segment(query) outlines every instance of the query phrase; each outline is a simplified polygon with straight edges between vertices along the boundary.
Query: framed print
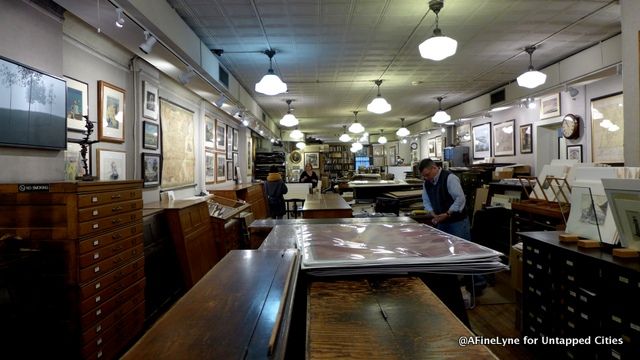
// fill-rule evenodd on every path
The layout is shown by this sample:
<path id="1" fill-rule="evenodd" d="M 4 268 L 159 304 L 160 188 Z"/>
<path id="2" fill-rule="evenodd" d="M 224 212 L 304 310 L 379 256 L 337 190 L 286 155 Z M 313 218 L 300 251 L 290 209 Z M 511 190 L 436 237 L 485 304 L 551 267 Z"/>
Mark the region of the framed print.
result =
<path id="1" fill-rule="evenodd" d="M 205 116 L 205 148 L 215 148 L 216 141 L 215 138 L 215 120 L 207 116 Z"/>
<path id="2" fill-rule="evenodd" d="M 314 169 L 319 169 L 320 164 L 319 161 L 319 153 L 304 153 L 304 165 L 308 164 L 312 165 Z"/>
<path id="3" fill-rule="evenodd" d="M 232 158 L 233 164 L 234 167 L 238 166 L 238 154 L 239 153 L 235 152 L 233 154 L 233 160 Z"/>
<path id="4" fill-rule="evenodd" d="M 84 164 L 82 163 L 81 148 L 80 143 L 71 142 L 67 142 L 67 149 L 64 154 L 65 158 L 65 180 L 74 180 L 85 175 Z M 91 170 L 91 145 L 88 145 L 87 158 L 87 170 Z"/>
<path id="5" fill-rule="evenodd" d="M 161 141 L 162 145 L 162 169 L 161 186 L 163 190 L 173 189 L 192 185 L 196 182 L 195 169 L 196 158 L 195 145 L 195 121 L 193 112 L 177 104 L 175 104 L 163 98 L 160 98 Z"/>
<path id="6" fill-rule="evenodd" d="M 623 142 L 624 138 L 623 99 L 622 92 L 614 94 L 592 99 L 591 102 L 591 136 L 592 162 L 597 163 L 624 163 L 624 158 Z"/>
<path id="7" fill-rule="evenodd" d="M 583 162 L 582 151 L 582 145 L 578 144 L 580 145 L 567 145 L 566 148 L 566 159 L 573 160 L 578 160 L 578 162 Z"/>
<path id="8" fill-rule="evenodd" d="M 226 156 L 228 160 L 232 159 L 233 145 L 233 136 L 232 129 L 231 127 L 227 125 L 226 128 Z"/>
<path id="9" fill-rule="evenodd" d="M 120 143 L 124 143 L 124 136 L 125 120 L 124 116 L 125 96 L 125 90 L 101 80 L 98 84 L 98 140 L 102 141 Z"/>
<path id="10" fill-rule="evenodd" d="M 483 159 L 491 156 L 491 123 L 483 123 L 472 127 L 473 154 L 473 159 Z"/>
<path id="11" fill-rule="evenodd" d="M 252 173 L 252 165 L 254 157 L 253 148 L 253 139 L 250 133 L 248 133 L 247 136 L 247 176 L 250 177 Z"/>
<path id="12" fill-rule="evenodd" d="M 226 149 L 225 124 L 218 120 L 216 120 L 216 126 L 215 130 L 216 144 L 215 148 L 219 151 L 226 151 Z"/>
<path id="13" fill-rule="evenodd" d="M 387 165 L 392 166 L 396 165 L 397 148 L 396 145 L 389 145 L 391 146 L 387 146 L 387 152 L 388 160 Z"/>
<path id="14" fill-rule="evenodd" d="M 239 132 L 238 131 L 237 129 L 233 128 L 232 145 L 232 150 L 234 151 L 238 151 Z"/>
<path id="15" fill-rule="evenodd" d="M 72 131 L 82 132 L 86 131 L 84 116 L 88 116 L 88 84 L 65 76 L 65 78 L 67 85 L 66 102 L 67 124 L 67 130 Z"/>
<path id="16" fill-rule="evenodd" d="M 158 149 L 159 137 L 159 125 L 155 123 L 147 121 L 143 121 L 143 148 L 147 149 L 151 149 L 153 150 Z"/>
<path id="17" fill-rule="evenodd" d="M 103 181 L 122 180 L 126 180 L 126 154 L 124 151 L 120 151 L 101 149 L 96 149 L 97 165 L 96 167 L 99 180 Z"/>
<path id="18" fill-rule="evenodd" d="M 515 156 L 515 133 L 514 129 L 515 125 L 515 120 L 509 120 L 504 122 L 498 123 L 493 126 L 494 155 L 495 156 Z"/>
<path id="19" fill-rule="evenodd" d="M 435 150 L 436 158 L 442 158 L 443 156 L 443 137 L 441 136 L 437 136 L 435 139 Z"/>
<path id="20" fill-rule="evenodd" d="M 205 182 L 208 183 L 215 183 L 216 181 L 216 157 L 215 153 L 209 151 L 205 151 Z"/>
<path id="21" fill-rule="evenodd" d="M 226 163 L 226 179 L 229 180 L 233 180 L 233 161 L 231 160 L 227 160 Z"/>
<path id="22" fill-rule="evenodd" d="M 554 117 L 559 116 L 561 112 L 560 103 L 560 95 L 561 94 L 557 93 L 552 95 L 541 98 L 540 103 L 540 119 L 545 119 Z"/>
<path id="23" fill-rule="evenodd" d="M 433 159 L 437 156 L 436 151 L 436 143 L 435 138 L 433 138 L 427 140 L 427 157 Z"/>
<path id="24" fill-rule="evenodd" d="M 159 106 L 158 101 L 158 88 L 146 81 L 143 81 L 143 116 L 147 118 L 153 119 L 157 119 L 158 115 L 158 110 Z"/>
<path id="25" fill-rule="evenodd" d="M 524 154 L 533 153 L 532 132 L 532 124 L 528 124 L 526 125 L 521 125 L 519 129 L 520 153 Z"/>
<path id="26" fill-rule="evenodd" d="M 219 153 L 216 156 L 217 160 L 216 161 L 216 182 L 225 182 L 226 180 L 226 158 L 225 154 Z"/>
<path id="27" fill-rule="evenodd" d="M 143 183 L 144 187 L 152 187 L 160 185 L 161 171 L 161 155 L 154 153 L 142 153 L 142 169 Z"/>
<path id="28" fill-rule="evenodd" d="M 640 251 L 640 182 L 636 179 L 602 179 L 603 186 L 611 207 L 613 218 L 619 233 L 622 246 Z"/>
<path id="29" fill-rule="evenodd" d="M 456 137 L 458 142 L 461 143 L 465 143 L 470 141 L 471 139 L 471 128 L 470 124 L 464 124 L 456 126 Z"/>

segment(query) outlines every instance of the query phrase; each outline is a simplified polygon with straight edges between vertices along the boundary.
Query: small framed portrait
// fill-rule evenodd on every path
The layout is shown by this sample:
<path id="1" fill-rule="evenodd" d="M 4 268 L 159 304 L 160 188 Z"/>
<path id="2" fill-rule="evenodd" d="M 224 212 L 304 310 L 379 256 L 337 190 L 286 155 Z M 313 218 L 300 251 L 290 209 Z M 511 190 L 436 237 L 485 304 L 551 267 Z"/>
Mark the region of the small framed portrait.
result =
<path id="1" fill-rule="evenodd" d="M 143 81 L 143 116 L 147 118 L 153 119 L 157 119 L 158 115 L 158 88 L 146 81 Z"/>
<path id="2" fill-rule="evenodd" d="M 88 116 L 88 84 L 69 77 L 65 77 L 67 85 L 66 103 L 67 123 L 67 127 L 69 131 L 83 132 L 86 131 L 84 116 Z"/>
<path id="3" fill-rule="evenodd" d="M 221 153 L 217 153 L 219 154 L 216 154 L 216 182 L 220 183 L 221 182 L 225 182 L 226 180 L 226 158 L 225 154 Z"/>
<path id="4" fill-rule="evenodd" d="M 557 93 L 552 95 L 541 98 L 540 103 L 540 119 L 545 119 L 560 116 L 561 111 L 560 104 L 560 95 L 561 94 Z"/>
<path id="5" fill-rule="evenodd" d="M 99 124 L 98 129 L 98 139 L 102 141 L 118 143 L 123 143 L 124 139 L 125 117 L 124 118 L 125 94 L 125 90 L 110 84 L 104 81 L 98 81 L 98 120 Z"/>
<path id="6" fill-rule="evenodd" d="M 216 157 L 215 153 L 209 151 L 205 151 L 205 182 L 208 183 L 215 183 L 216 181 Z"/>
<path id="7" fill-rule="evenodd" d="M 239 133 L 237 129 L 233 128 L 233 134 L 232 138 L 233 142 L 232 149 L 234 151 L 238 151 L 239 143 L 238 145 L 239 137 Z"/>
<path id="8" fill-rule="evenodd" d="M 304 164 L 311 164 L 314 169 L 319 169 L 320 165 L 319 160 L 319 153 L 313 152 L 315 153 L 304 153 Z"/>
<path id="9" fill-rule="evenodd" d="M 224 122 L 223 124 L 220 120 L 216 120 L 215 136 L 216 140 L 216 150 L 221 151 L 226 151 L 226 136 L 225 132 L 226 128 Z"/>
<path id="10" fill-rule="evenodd" d="M 143 183 L 144 187 L 152 187 L 160 185 L 161 173 L 161 155 L 154 153 L 142 153 L 142 171 Z"/>
<path id="11" fill-rule="evenodd" d="M 232 129 L 231 127 L 227 125 L 226 128 L 226 158 L 230 160 L 231 158 L 232 160 L 233 146 L 233 134 Z"/>
<path id="12" fill-rule="evenodd" d="M 158 149 L 159 137 L 159 125 L 155 123 L 148 121 L 143 121 L 143 148 L 148 149 L 154 150 Z"/>
<path id="13" fill-rule="evenodd" d="M 532 124 L 528 124 L 526 125 L 522 125 L 519 127 L 520 153 L 524 154 L 533 153 L 532 132 Z"/>
<path id="14" fill-rule="evenodd" d="M 97 165 L 97 175 L 100 181 L 105 181 L 126 180 L 126 154 L 124 151 L 120 151 L 101 149 L 96 149 Z"/>
<path id="15" fill-rule="evenodd" d="M 576 145 L 567 145 L 566 148 L 566 155 L 567 159 L 572 160 L 576 160 L 581 163 L 583 161 L 582 150 L 582 146 L 583 145 L 580 144 Z"/>
<path id="16" fill-rule="evenodd" d="M 215 138 L 215 120 L 207 116 L 205 116 L 205 148 L 215 148 L 216 141 Z"/>

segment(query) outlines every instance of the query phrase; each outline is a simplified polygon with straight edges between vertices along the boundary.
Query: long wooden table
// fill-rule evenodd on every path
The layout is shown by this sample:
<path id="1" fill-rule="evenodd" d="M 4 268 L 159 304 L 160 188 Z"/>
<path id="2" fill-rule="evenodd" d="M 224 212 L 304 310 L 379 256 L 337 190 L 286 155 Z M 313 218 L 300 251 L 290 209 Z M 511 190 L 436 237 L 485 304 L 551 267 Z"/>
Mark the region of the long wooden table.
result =
<path id="1" fill-rule="evenodd" d="M 307 219 L 310 218 L 352 218 L 352 209 L 346 201 L 339 194 L 331 193 L 326 193 L 324 194 L 318 193 L 307 194 L 303 208 L 303 218 Z"/>

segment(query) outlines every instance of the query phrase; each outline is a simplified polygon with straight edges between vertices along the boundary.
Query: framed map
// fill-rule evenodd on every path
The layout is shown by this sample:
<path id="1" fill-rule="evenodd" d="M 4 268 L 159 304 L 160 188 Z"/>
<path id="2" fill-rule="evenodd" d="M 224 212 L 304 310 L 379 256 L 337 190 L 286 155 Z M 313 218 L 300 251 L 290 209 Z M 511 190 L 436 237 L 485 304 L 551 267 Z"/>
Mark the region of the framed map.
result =
<path id="1" fill-rule="evenodd" d="M 515 155 L 515 120 L 509 120 L 503 122 L 494 124 L 493 127 L 494 156 L 511 156 Z"/>
<path id="2" fill-rule="evenodd" d="M 161 189 L 169 189 L 194 184 L 195 180 L 194 126 L 194 113 L 165 99 L 161 98 L 160 103 L 162 150 L 162 166 Z"/>
<path id="3" fill-rule="evenodd" d="M 597 163 L 624 163 L 624 151 L 623 147 L 624 133 L 623 104 L 623 96 L 621 92 L 609 95 L 592 99 L 591 102 L 591 127 L 592 141 L 591 145 L 592 155 L 592 162 Z"/>

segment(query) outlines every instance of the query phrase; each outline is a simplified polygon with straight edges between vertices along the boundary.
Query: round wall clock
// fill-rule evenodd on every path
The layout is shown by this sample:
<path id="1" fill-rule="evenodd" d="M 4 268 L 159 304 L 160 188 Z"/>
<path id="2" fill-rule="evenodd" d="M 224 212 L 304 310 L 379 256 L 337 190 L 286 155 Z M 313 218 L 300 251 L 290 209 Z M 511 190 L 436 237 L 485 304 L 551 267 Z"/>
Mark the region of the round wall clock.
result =
<path id="1" fill-rule="evenodd" d="M 568 114 L 563 117 L 562 123 L 562 133 L 565 138 L 570 139 L 575 139 L 579 137 L 579 126 L 580 124 L 578 116 L 572 114 Z"/>
<path id="2" fill-rule="evenodd" d="M 301 161 L 302 157 L 301 153 L 299 151 L 295 150 L 290 155 L 290 161 L 295 164 L 299 163 Z"/>
<path id="3" fill-rule="evenodd" d="M 412 150 L 416 150 L 418 148 L 418 144 L 416 142 L 412 142 L 410 145 L 410 147 Z"/>

